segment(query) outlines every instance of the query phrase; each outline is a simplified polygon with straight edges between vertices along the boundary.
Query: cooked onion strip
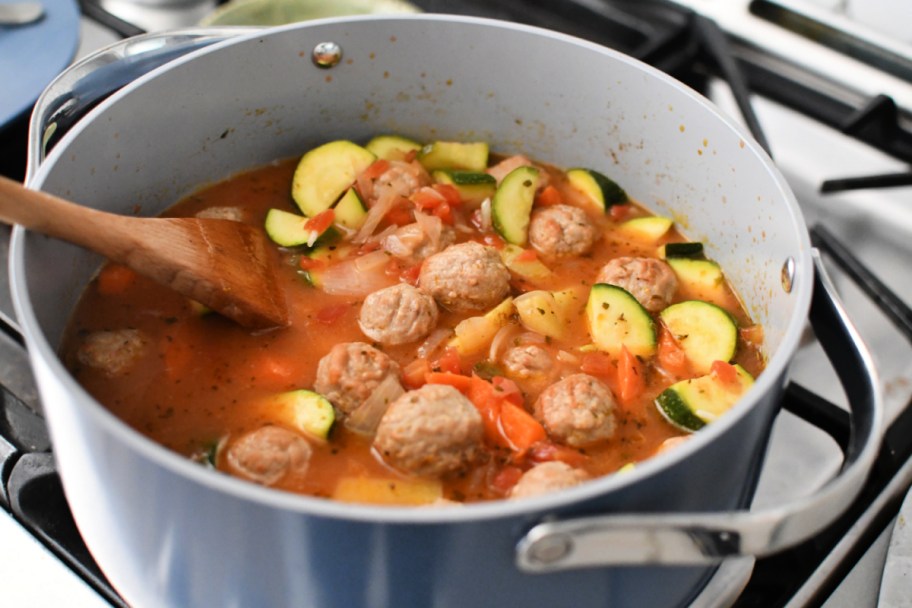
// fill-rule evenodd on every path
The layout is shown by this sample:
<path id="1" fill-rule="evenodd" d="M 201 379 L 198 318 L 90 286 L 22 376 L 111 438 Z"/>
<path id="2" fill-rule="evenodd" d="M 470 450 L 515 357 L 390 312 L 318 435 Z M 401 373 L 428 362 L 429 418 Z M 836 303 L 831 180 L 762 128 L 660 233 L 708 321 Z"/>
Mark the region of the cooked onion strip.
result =
<path id="1" fill-rule="evenodd" d="M 361 256 L 344 260 L 328 267 L 321 275 L 322 289 L 327 293 L 334 295 L 365 296 L 394 283 L 396 279 L 387 275 L 386 268 L 390 258 L 386 252 L 377 250 Z"/>
<path id="2" fill-rule="evenodd" d="M 395 375 L 390 374 L 385 377 L 366 400 L 346 418 L 344 423 L 346 428 L 353 432 L 367 436 L 373 436 L 390 403 L 400 396 L 405 392 Z"/>
<path id="3" fill-rule="evenodd" d="M 417 356 L 422 359 L 426 359 L 430 357 L 449 337 L 453 335 L 453 330 L 448 328 L 438 328 L 432 332 L 417 350 Z"/>

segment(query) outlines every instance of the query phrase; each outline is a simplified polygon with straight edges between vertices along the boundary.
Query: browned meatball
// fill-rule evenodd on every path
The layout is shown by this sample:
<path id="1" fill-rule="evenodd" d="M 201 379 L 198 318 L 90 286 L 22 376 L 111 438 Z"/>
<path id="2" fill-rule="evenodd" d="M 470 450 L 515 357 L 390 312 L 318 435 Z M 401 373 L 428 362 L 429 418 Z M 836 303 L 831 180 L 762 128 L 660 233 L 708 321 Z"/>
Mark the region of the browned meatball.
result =
<path id="1" fill-rule="evenodd" d="M 398 345 L 416 341 L 424 337 L 436 326 L 438 315 L 437 305 L 432 297 L 407 283 L 401 283 L 374 292 L 367 296 L 362 306 L 359 319 L 359 325 L 364 334 L 373 340 L 385 345 Z"/>
<path id="2" fill-rule="evenodd" d="M 357 409 L 381 382 L 389 375 L 395 375 L 398 380 L 399 365 L 388 356 L 365 342 L 339 343 L 319 361 L 314 388 L 331 402 L 343 417 Z"/>
<path id="3" fill-rule="evenodd" d="M 272 485 L 290 473 L 303 474 L 307 471 L 313 450 L 307 440 L 300 435 L 282 427 L 274 426 L 265 426 L 247 433 L 231 445 L 227 454 L 227 460 L 232 469 L 245 478 L 263 485 Z"/>
<path id="4" fill-rule="evenodd" d="M 127 373 L 146 350 L 147 340 L 143 333 L 135 329 L 123 329 L 119 330 L 94 332 L 86 336 L 77 352 L 77 358 L 80 363 L 99 370 L 107 376 L 112 377 L 123 375 Z"/>
<path id="5" fill-rule="evenodd" d="M 422 476 L 438 476 L 462 469 L 474 459 L 482 440 L 482 420 L 478 411 L 464 395 L 451 386 L 430 384 L 406 393 L 391 403 L 379 424 L 374 441 L 374 447 L 390 465 L 404 472 Z"/>
<path id="6" fill-rule="evenodd" d="M 521 378 L 530 378 L 544 375 L 551 371 L 554 362 L 549 352 L 543 347 L 536 345 L 525 345 L 511 348 L 503 355 L 503 363 L 509 375 Z"/>
<path id="7" fill-rule="evenodd" d="M 524 473 L 520 479 L 510 491 L 509 498 L 514 499 L 541 495 L 574 486 L 590 478 L 584 470 L 574 468 L 560 461 L 549 461 L 537 465 Z"/>
<path id="8" fill-rule="evenodd" d="M 406 262 L 414 264 L 422 261 L 431 255 L 435 254 L 454 243 L 456 236 L 455 231 L 450 227 L 441 225 L 439 233 L 430 234 L 417 222 L 402 226 L 383 238 L 381 242 L 383 249 L 393 256 Z"/>
<path id="9" fill-rule="evenodd" d="M 533 248 L 546 257 L 555 258 L 583 255 L 591 250 L 599 235 L 597 228 L 582 209 L 568 205 L 553 205 L 535 210 L 531 216 L 528 235 L 529 241 Z"/>
<path id="10" fill-rule="evenodd" d="M 602 268 L 596 278 L 596 283 L 606 283 L 620 287 L 631 293 L 649 312 L 657 312 L 668 306 L 677 288 L 677 278 L 672 269 L 662 260 L 645 257 L 620 257 L 611 260 Z"/>
<path id="11" fill-rule="evenodd" d="M 453 311 L 468 311 L 488 309 L 501 302 L 509 292 L 510 274 L 496 250 L 475 242 L 467 242 L 451 246 L 441 252 L 427 258 L 422 266 L 419 277 L 419 287 L 434 297 L 439 304 Z"/>
<path id="12" fill-rule="evenodd" d="M 551 437 L 572 446 L 584 446 L 608 439 L 613 436 L 615 429 L 615 399 L 609 388 L 593 376 L 581 372 L 567 377 L 550 386 L 542 392 L 534 406 L 535 416 L 545 427 Z"/>

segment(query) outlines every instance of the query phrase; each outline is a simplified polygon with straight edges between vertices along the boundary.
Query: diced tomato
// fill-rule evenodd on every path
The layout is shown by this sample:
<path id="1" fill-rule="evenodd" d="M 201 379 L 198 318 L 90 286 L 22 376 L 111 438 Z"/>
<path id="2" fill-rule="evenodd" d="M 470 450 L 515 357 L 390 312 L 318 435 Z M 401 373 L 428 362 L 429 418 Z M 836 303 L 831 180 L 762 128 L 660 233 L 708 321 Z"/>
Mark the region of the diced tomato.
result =
<path id="1" fill-rule="evenodd" d="M 664 324 L 659 324 L 659 338 L 657 348 L 657 360 L 660 366 L 665 370 L 681 378 L 691 376 L 690 366 L 684 351 L 672 333 Z"/>
<path id="2" fill-rule="evenodd" d="M 337 304 L 328 306 L 322 308 L 316 313 L 315 318 L 318 322 L 329 325 L 334 323 L 352 309 L 352 304 Z"/>
<path id="3" fill-rule="evenodd" d="M 299 263 L 299 267 L 303 270 L 322 270 L 327 266 L 327 262 L 323 260 L 315 259 L 311 258 L 307 256 L 301 256 Z"/>
<path id="4" fill-rule="evenodd" d="M 137 274 L 128 267 L 116 264 L 109 264 L 102 269 L 99 274 L 97 280 L 97 288 L 100 294 L 105 295 L 114 295 L 123 293 L 134 283 L 137 278 Z"/>
<path id="5" fill-rule="evenodd" d="M 643 363 L 624 346 L 622 345 L 618 363 L 618 370 L 619 396 L 622 402 L 629 403 L 641 395 L 645 389 L 645 369 Z"/>
<path id="6" fill-rule="evenodd" d="M 453 347 L 446 347 L 440 358 L 433 362 L 433 366 L 436 370 L 454 373 L 457 374 L 461 373 L 461 360 L 458 351 Z"/>
<path id="7" fill-rule="evenodd" d="M 390 165 L 389 161 L 384 159 L 377 159 L 363 171 L 362 176 L 368 179 L 375 179 L 379 177 L 389 169 Z"/>
<path id="8" fill-rule="evenodd" d="M 461 196 L 458 189 L 454 186 L 449 184 L 436 183 L 431 187 L 436 191 L 442 195 L 446 203 L 451 206 L 459 206 L 462 202 Z"/>
<path id="9" fill-rule="evenodd" d="M 454 225 L 454 219 L 451 204 L 444 202 L 433 208 L 432 213 L 435 216 L 441 219 L 444 224 Z"/>
<path id="10" fill-rule="evenodd" d="M 524 472 L 518 467 L 507 465 L 498 470 L 496 474 L 491 479 L 489 485 L 492 490 L 502 495 L 506 495 L 510 490 L 519 480 Z"/>
<path id="11" fill-rule="evenodd" d="M 414 221 L 414 216 L 410 205 L 407 204 L 407 199 L 403 199 L 406 203 L 397 204 L 390 209 L 385 216 L 385 220 L 392 225 L 401 226 L 409 224 Z"/>
<path id="12" fill-rule="evenodd" d="M 421 265 L 417 264 L 406 268 L 401 271 L 399 276 L 401 281 L 413 285 L 417 285 L 419 276 L 420 275 Z"/>
<path id="13" fill-rule="evenodd" d="M 427 384 L 440 384 L 452 386 L 465 394 L 469 392 L 472 381 L 470 376 L 449 372 L 440 372 L 428 371 L 425 375 L 425 380 Z"/>
<path id="14" fill-rule="evenodd" d="M 419 388 L 426 383 L 426 376 L 431 370 L 431 365 L 428 359 L 416 359 L 403 367 L 401 372 L 403 384 L 407 388 L 411 390 Z"/>
<path id="15" fill-rule="evenodd" d="M 537 260 L 538 256 L 537 252 L 533 249 L 525 249 L 513 259 L 517 262 L 533 262 Z"/>
<path id="16" fill-rule="evenodd" d="M 522 407 L 505 400 L 501 403 L 500 422 L 503 433 L 513 449 L 519 451 L 525 451 L 529 449 L 535 444 L 546 439 L 547 435 L 542 425 Z"/>
<path id="17" fill-rule="evenodd" d="M 723 383 L 728 384 L 734 384 L 738 382 L 738 373 L 734 365 L 724 361 L 716 360 L 711 364 L 711 373 Z"/>
<path id="18" fill-rule="evenodd" d="M 330 208 L 319 213 L 305 222 L 304 229 L 316 233 L 318 236 L 324 233 L 335 222 L 335 211 Z"/>
<path id="19" fill-rule="evenodd" d="M 632 210 L 631 205 L 627 204 L 615 204 L 610 207 L 609 211 L 609 215 L 612 220 L 617 221 L 624 221 L 628 216 Z"/>
<path id="20" fill-rule="evenodd" d="M 423 187 L 411 194 L 409 198 L 415 205 L 418 209 L 425 210 L 433 209 L 447 202 L 443 194 L 431 187 Z"/>
<path id="21" fill-rule="evenodd" d="M 405 155 L 404 160 L 404 161 L 410 163 L 414 161 L 417 157 L 419 151 L 416 149 L 408 151 Z"/>
<path id="22" fill-rule="evenodd" d="M 552 185 L 547 185 L 536 197 L 535 204 L 542 206 L 551 206 L 561 204 L 563 200 L 561 195 L 557 188 Z"/>
<path id="23" fill-rule="evenodd" d="M 596 351 L 586 353 L 582 355 L 580 370 L 584 373 L 596 376 L 605 377 L 617 377 L 617 368 L 609 355 L 602 352 Z"/>
<path id="24" fill-rule="evenodd" d="M 549 441 L 543 441 L 536 444 L 529 450 L 528 457 L 532 462 L 561 461 L 571 466 L 578 467 L 584 465 L 588 459 L 586 455 L 573 448 L 553 443 Z"/>
<path id="25" fill-rule="evenodd" d="M 498 394 L 505 400 L 514 403 L 515 405 L 522 406 L 524 402 L 523 394 L 516 383 L 514 381 L 501 376 L 495 376 L 490 380 Z"/>

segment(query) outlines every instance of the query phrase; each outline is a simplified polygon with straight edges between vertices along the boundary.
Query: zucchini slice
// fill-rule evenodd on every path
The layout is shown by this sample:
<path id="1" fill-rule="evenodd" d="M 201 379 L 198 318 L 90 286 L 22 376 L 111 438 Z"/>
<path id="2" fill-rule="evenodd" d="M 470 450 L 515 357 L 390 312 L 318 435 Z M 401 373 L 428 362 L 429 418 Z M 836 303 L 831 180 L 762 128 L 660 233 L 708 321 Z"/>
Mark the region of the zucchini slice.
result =
<path id="1" fill-rule="evenodd" d="M 303 155 L 294 173 L 292 183 L 292 197 L 304 215 L 312 217 L 332 206 L 353 183 L 358 175 L 376 160 L 375 155 L 366 149 L 350 141 L 339 140 L 324 144 L 311 150 Z"/>
<path id="2" fill-rule="evenodd" d="M 735 355 L 738 334 L 736 322 L 729 313 L 720 307 L 704 301 L 691 300 L 674 304 L 664 309 L 658 316 L 678 341 L 693 368 L 697 373 L 704 374 L 709 372 L 714 361 L 729 362 Z"/>
<path id="3" fill-rule="evenodd" d="M 636 239 L 650 243 L 658 242 L 671 228 L 674 222 L 671 218 L 660 216 L 648 216 L 631 219 L 620 224 L 619 229 L 625 233 Z"/>
<path id="4" fill-rule="evenodd" d="M 334 209 L 335 213 L 335 223 L 351 230 L 358 230 L 363 224 L 367 215 L 367 210 L 361 198 L 354 188 L 349 188 L 336 205 Z"/>
<path id="5" fill-rule="evenodd" d="M 526 250 L 521 247 L 508 243 L 500 251 L 500 256 L 505 266 L 513 273 L 523 279 L 534 283 L 546 280 L 552 276 L 552 271 L 542 262 L 537 257 L 533 259 L 518 259 Z"/>
<path id="6" fill-rule="evenodd" d="M 670 423 L 686 431 L 695 431 L 710 423 L 729 410 L 747 391 L 754 381 L 751 375 L 739 365 L 733 365 L 737 373 L 735 382 L 725 382 L 712 373 L 692 379 L 680 381 L 667 388 L 657 397 L 655 402 L 659 410 Z"/>
<path id="7" fill-rule="evenodd" d="M 508 243 L 521 246 L 527 241 L 531 210 L 533 205 L 536 191 L 540 182 L 540 171 L 532 166 L 522 166 L 513 170 L 504 178 L 494 194 L 491 210 L 493 227 Z"/>
<path id="8" fill-rule="evenodd" d="M 566 174 L 570 184 L 585 194 L 599 210 L 606 211 L 613 205 L 626 203 L 629 199 L 625 191 L 611 179 L 595 170 L 582 168 L 569 169 Z"/>
<path id="9" fill-rule="evenodd" d="M 664 259 L 685 258 L 700 258 L 703 254 L 704 250 L 702 242 L 676 242 L 672 243 L 666 243 L 659 248 L 659 257 Z"/>
<path id="10" fill-rule="evenodd" d="M 497 188 L 496 180 L 492 175 L 482 172 L 455 170 L 436 170 L 432 172 L 433 179 L 438 183 L 452 185 L 458 190 L 462 200 L 471 203 L 479 203 L 485 199 L 493 196 Z"/>
<path id="11" fill-rule="evenodd" d="M 302 272 L 309 283 L 315 287 L 322 288 L 322 275 L 326 267 L 338 261 L 346 258 L 355 249 L 353 245 L 341 243 L 343 244 L 331 244 L 319 245 L 313 248 L 306 256 L 313 260 L 325 263 L 319 266 Z"/>
<path id="12" fill-rule="evenodd" d="M 666 261 L 675 273 L 679 281 L 679 291 L 685 298 L 715 302 L 726 302 L 726 285 L 721 267 L 713 261 L 700 259 L 674 258 L 668 258 Z"/>
<path id="13" fill-rule="evenodd" d="M 631 354 L 641 357 L 650 357 L 656 352 L 656 330 L 654 321 L 646 309 L 637 301 L 635 297 L 621 287 L 600 283 L 594 285 L 590 292 L 586 308 L 586 314 L 591 338 L 596 348 L 614 357 L 618 357 L 624 344 Z"/>
<path id="14" fill-rule="evenodd" d="M 405 137 L 397 135 L 378 135 L 370 140 L 364 147 L 378 158 L 388 160 L 400 160 L 409 152 L 422 149 L 422 145 L 415 141 Z"/>
<path id="15" fill-rule="evenodd" d="M 489 152 L 489 145 L 485 142 L 459 142 L 437 141 L 423 146 L 418 156 L 419 162 L 430 172 L 440 169 L 450 169 L 483 172 L 487 167 Z"/>
<path id="16" fill-rule="evenodd" d="M 264 225 L 265 231 L 272 241 L 283 247 L 294 247 L 306 244 L 310 237 L 311 231 L 304 228 L 308 218 L 304 216 L 278 209 L 272 208 L 267 213 Z"/>
<path id="17" fill-rule="evenodd" d="M 335 420 L 335 413 L 332 405 L 326 398 L 315 392 L 304 389 L 299 389 L 278 394 L 274 398 L 272 405 L 280 419 L 290 426 L 305 432 L 312 436 L 322 439 L 326 439 Z"/>

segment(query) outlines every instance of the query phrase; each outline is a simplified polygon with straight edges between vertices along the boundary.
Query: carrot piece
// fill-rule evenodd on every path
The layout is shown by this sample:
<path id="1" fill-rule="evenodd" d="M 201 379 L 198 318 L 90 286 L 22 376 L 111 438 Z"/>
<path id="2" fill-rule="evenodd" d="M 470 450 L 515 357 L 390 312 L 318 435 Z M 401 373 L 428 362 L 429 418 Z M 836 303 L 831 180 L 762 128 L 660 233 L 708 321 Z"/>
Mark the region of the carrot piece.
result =
<path id="1" fill-rule="evenodd" d="M 440 384 L 452 386 L 466 395 L 469 391 L 472 383 L 471 377 L 450 372 L 440 372 L 428 371 L 425 375 L 425 380 L 427 384 Z"/>
<path id="2" fill-rule="evenodd" d="M 499 423 L 502 401 L 496 397 L 493 385 L 476 375 L 472 375 L 469 389 L 467 396 L 479 411 L 483 421 L 485 439 L 491 444 L 504 447 L 510 447 L 503 436 Z"/>
<path id="3" fill-rule="evenodd" d="M 491 479 L 489 483 L 490 488 L 501 495 L 506 495 L 510 490 L 519 480 L 524 472 L 518 467 L 508 465 L 501 468 Z"/>
<path id="4" fill-rule="evenodd" d="M 131 269 L 125 266 L 114 264 L 109 264 L 102 269 L 97 278 L 97 287 L 100 294 L 105 295 L 115 295 L 124 293 L 136 280 L 137 274 Z"/>
<path id="5" fill-rule="evenodd" d="M 738 382 L 738 373 L 733 364 L 719 360 L 715 360 L 711 366 L 711 373 L 723 383 L 728 384 L 734 384 Z"/>
<path id="6" fill-rule="evenodd" d="M 664 324 L 659 324 L 659 336 L 657 348 L 657 361 L 662 368 L 670 373 L 683 378 L 691 375 L 690 366 L 685 353 L 683 349 L 677 341 L 672 333 Z"/>
<path id="7" fill-rule="evenodd" d="M 518 406 L 522 407 L 524 402 L 523 394 L 516 383 L 512 380 L 501 376 L 494 376 L 491 380 L 497 395 L 501 398 Z"/>
<path id="8" fill-rule="evenodd" d="M 552 185 L 547 185 L 537 196 L 534 202 L 538 205 L 545 206 L 551 206 L 561 204 L 563 200 L 561 195 L 557 188 Z"/>
<path id="9" fill-rule="evenodd" d="M 418 389 L 426 383 L 426 376 L 431 370 L 430 362 L 426 359 L 416 359 L 403 367 L 401 373 L 403 384 L 409 389 Z"/>
<path id="10" fill-rule="evenodd" d="M 542 441 L 534 445 L 529 452 L 529 459 L 535 463 L 558 460 L 571 466 L 578 467 L 583 465 L 588 461 L 588 457 L 576 449 L 546 441 Z"/>
<path id="11" fill-rule="evenodd" d="M 618 363 L 618 370 L 619 396 L 622 402 L 629 402 L 641 395 L 645 389 L 645 371 L 642 362 L 634 355 L 630 353 L 626 346 L 622 346 Z"/>
<path id="12" fill-rule="evenodd" d="M 536 443 L 548 438 L 543 426 L 534 417 L 521 407 L 516 405 L 509 401 L 503 401 L 501 405 L 500 418 L 501 427 L 506 438 L 514 449 L 520 451 L 526 451 Z"/>
<path id="13" fill-rule="evenodd" d="M 458 206 L 462 203 L 462 199 L 458 189 L 454 185 L 440 183 L 436 183 L 431 187 L 443 196 L 446 203 L 451 206 Z"/>

